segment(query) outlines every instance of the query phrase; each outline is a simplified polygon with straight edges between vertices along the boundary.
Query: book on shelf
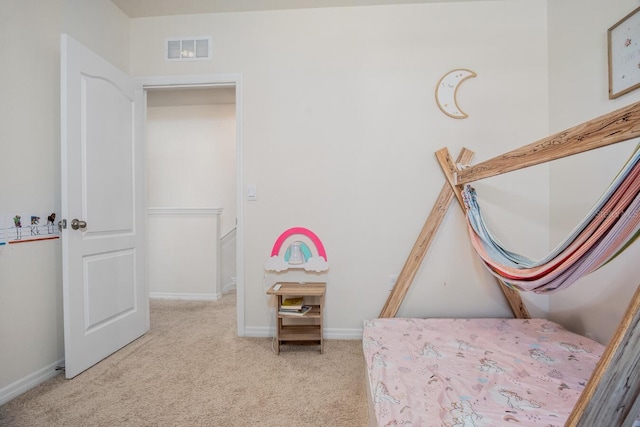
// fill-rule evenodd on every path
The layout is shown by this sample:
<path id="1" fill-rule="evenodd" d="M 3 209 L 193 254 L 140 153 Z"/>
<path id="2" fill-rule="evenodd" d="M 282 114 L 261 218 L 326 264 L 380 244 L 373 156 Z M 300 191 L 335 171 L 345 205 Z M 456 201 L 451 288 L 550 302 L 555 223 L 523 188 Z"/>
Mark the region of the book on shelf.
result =
<path id="1" fill-rule="evenodd" d="M 282 301 L 280 309 L 295 310 L 300 310 L 303 306 L 303 297 L 289 297 L 291 298 L 286 298 Z"/>
<path id="2" fill-rule="evenodd" d="M 299 309 L 288 309 L 282 308 L 279 310 L 279 314 L 283 315 L 302 316 L 304 315 L 312 309 L 312 306 L 308 305 L 304 305 Z"/>

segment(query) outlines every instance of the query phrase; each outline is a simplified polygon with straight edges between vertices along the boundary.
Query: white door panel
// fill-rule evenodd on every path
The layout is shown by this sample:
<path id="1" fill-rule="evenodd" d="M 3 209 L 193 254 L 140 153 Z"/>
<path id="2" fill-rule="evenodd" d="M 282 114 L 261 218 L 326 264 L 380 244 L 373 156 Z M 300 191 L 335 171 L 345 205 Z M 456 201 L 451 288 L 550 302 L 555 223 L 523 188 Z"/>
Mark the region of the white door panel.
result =
<path id="1" fill-rule="evenodd" d="M 62 216 L 69 226 L 62 231 L 65 352 L 65 367 L 67 379 L 73 377 L 145 333 L 149 328 L 148 294 L 145 282 L 144 259 L 144 155 L 144 116 L 142 87 L 127 75 L 70 37 L 62 35 L 61 105 L 62 151 Z M 86 221 L 86 228 L 71 229 L 72 219 Z"/>
<path id="2" fill-rule="evenodd" d="M 81 84 L 82 92 L 81 97 L 85 104 L 80 112 L 83 114 L 81 126 L 86 130 L 82 138 L 82 149 L 85 154 L 83 158 L 85 170 L 83 188 L 83 196 L 86 200 L 83 216 L 92 225 L 87 233 L 96 233 L 117 231 L 131 233 L 134 227 L 134 190 L 132 185 L 134 171 L 133 158 L 135 138 L 132 133 L 135 120 L 134 112 L 135 100 L 131 98 L 112 82 L 100 78 L 83 75 Z M 106 176 L 110 181 L 106 186 L 103 180 Z"/>
<path id="3" fill-rule="evenodd" d="M 105 254 L 98 254 L 84 257 L 83 262 L 84 278 L 83 276 L 84 287 L 83 291 L 87 307 L 85 311 L 85 324 L 88 331 L 107 325 L 130 313 L 136 309 L 135 280 L 135 252 L 128 249 Z"/>

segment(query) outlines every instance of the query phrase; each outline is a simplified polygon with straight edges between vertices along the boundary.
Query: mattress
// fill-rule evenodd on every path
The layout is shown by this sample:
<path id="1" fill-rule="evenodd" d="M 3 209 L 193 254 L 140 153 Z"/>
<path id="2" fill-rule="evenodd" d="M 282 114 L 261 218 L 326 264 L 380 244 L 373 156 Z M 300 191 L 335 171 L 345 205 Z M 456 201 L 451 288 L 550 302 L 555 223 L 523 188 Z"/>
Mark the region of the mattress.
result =
<path id="1" fill-rule="evenodd" d="M 563 426 L 606 347 L 594 341 L 571 332 L 556 323 L 541 319 L 433 319 L 390 318 L 364 321 L 363 346 L 373 419 L 371 425 L 386 426 L 406 425 L 427 427 L 456 426 L 494 427 L 505 425 L 558 427 Z"/>

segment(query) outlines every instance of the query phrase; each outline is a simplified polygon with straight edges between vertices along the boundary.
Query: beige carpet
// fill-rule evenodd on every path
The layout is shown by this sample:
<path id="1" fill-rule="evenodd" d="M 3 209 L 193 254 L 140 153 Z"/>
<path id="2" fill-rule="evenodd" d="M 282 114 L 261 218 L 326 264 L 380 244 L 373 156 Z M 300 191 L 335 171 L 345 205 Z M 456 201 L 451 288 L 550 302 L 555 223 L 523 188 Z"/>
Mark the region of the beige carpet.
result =
<path id="1" fill-rule="evenodd" d="M 227 426 L 367 426 L 367 409 L 364 381 L 364 364 L 360 341 L 325 340 L 325 354 L 320 354 L 317 346 L 283 346 L 279 356 L 272 352 L 272 340 L 267 338 L 240 338 L 236 337 L 235 294 L 228 294 L 216 302 L 173 301 L 153 300 L 151 304 L 151 330 L 144 336 L 73 379 L 65 380 L 61 374 L 0 407 L 0 426 L 7 426 Z"/>

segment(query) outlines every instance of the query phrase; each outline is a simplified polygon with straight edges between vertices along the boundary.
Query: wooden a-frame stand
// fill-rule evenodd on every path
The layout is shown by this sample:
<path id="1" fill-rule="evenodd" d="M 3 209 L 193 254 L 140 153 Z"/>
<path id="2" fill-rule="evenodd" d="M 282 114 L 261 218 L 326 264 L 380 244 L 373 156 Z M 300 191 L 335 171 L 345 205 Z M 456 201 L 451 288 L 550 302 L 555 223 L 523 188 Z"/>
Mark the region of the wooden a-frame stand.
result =
<path id="1" fill-rule="evenodd" d="M 437 199 L 379 316 L 394 318 L 454 197 L 458 199 L 459 204 L 463 210 L 461 191 L 464 184 L 598 148 L 640 137 L 640 101 L 517 149 L 464 169 L 458 169 L 457 164 L 469 164 L 475 154 L 464 147 L 454 163 L 447 148 L 436 151 L 436 157 L 447 180 Z M 640 287 L 639 285 L 624 316 L 564 427 L 613 426 L 631 427 L 640 411 L 640 340 Z M 516 318 L 530 318 L 528 311 L 518 292 L 511 289 L 497 280 Z"/>

